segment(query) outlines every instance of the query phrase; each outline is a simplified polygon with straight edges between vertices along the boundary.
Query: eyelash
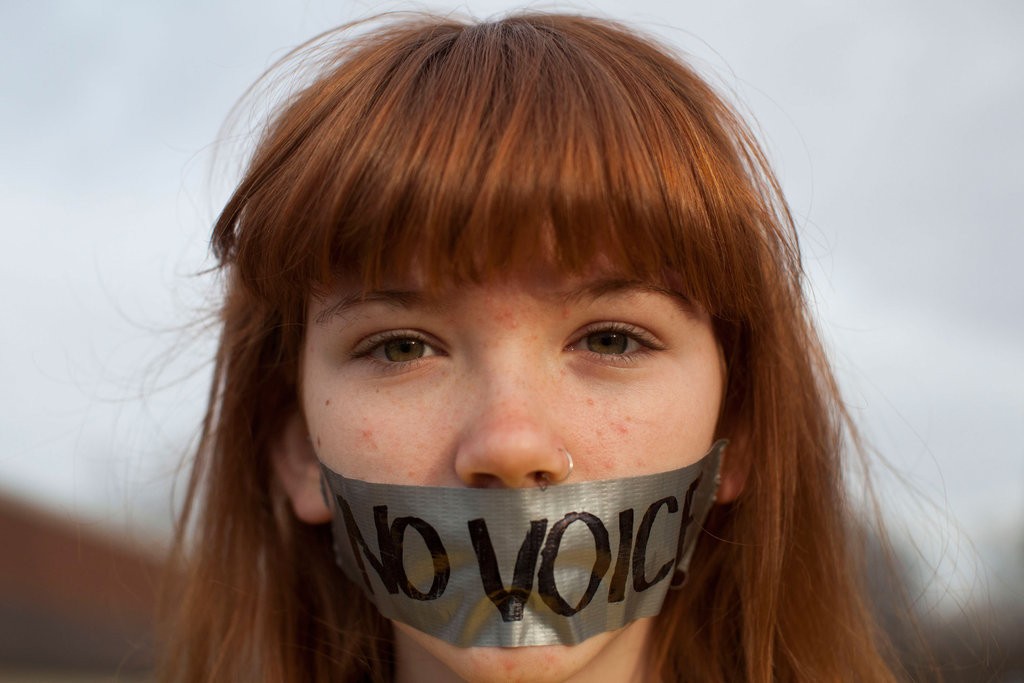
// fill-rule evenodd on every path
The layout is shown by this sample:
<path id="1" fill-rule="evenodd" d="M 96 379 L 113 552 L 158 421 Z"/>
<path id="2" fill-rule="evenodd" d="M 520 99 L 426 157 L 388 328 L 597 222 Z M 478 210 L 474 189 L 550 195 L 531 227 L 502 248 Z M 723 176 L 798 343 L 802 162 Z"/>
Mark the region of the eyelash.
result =
<path id="1" fill-rule="evenodd" d="M 641 357 L 655 351 L 666 349 L 652 334 L 642 328 L 626 323 L 601 322 L 592 324 L 586 327 L 573 342 L 566 347 L 569 350 L 575 350 L 585 354 L 597 361 L 621 366 L 633 364 Z M 619 354 L 603 354 L 592 351 L 586 348 L 586 339 L 592 335 L 606 333 L 620 334 L 626 336 L 628 340 L 637 344 L 639 348 Z"/>
<path id="2" fill-rule="evenodd" d="M 636 362 L 639 357 L 665 348 L 656 338 L 644 329 L 625 323 L 602 322 L 591 324 L 581 331 L 574 341 L 566 346 L 566 350 L 579 352 L 585 354 L 595 361 L 617 365 L 628 365 Z M 425 358 L 444 354 L 438 348 L 438 344 L 424 334 L 411 330 L 389 330 L 368 337 L 359 342 L 351 352 L 350 357 L 355 360 L 363 360 L 373 363 L 386 370 L 395 370 L 407 368 Z M 431 354 L 404 361 L 391 361 L 375 357 L 375 353 L 382 349 L 389 341 L 408 340 L 419 342 L 431 350 Z M 636 343 L 638 347 L 620 354 L 610 353 L 604 354 L 589 350 L 585 345 L 587 337 L 601 333 L 620 334 L 626 336 L 628 341 Z"/>
<path id="3" fill-rule="evenodd" d="M 436 355 L 442 355 L 437 343 L 424 334 L 411 330 L 390 330 L 369 336 L 359 342 L 350 353 L 350 357 L 354 360 L 364 360 L 375 364 L 385 370 L 396 370 L 400 368 L 407 368 L 421 360 Z M 391 361 L 374 357 L 374 353 L 382 349 L 389 341 L 410 340 L 421 343 L 432 351 L 430 355 L 406 361 Z"/>

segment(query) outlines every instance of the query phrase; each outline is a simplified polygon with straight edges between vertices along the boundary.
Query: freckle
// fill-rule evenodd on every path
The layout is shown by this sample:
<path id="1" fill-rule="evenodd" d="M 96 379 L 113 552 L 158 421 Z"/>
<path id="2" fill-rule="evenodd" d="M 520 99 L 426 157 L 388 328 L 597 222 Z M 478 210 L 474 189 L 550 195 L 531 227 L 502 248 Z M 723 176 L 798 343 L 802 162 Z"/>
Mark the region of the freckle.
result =
<path id="1" fill-rule="evenodd" d="M 331 404 L 331 400 L 329 399 L 328 398 L 325 402 L 325 406 L 329 406 Z"/>
<path id="2" fill-rule="evenodd" d="M 361 435 L 364 441 L 366 441 L 371 447 L 376 448 L 377 446 L 374 437 L 372 429 L 361 429 Z"/>

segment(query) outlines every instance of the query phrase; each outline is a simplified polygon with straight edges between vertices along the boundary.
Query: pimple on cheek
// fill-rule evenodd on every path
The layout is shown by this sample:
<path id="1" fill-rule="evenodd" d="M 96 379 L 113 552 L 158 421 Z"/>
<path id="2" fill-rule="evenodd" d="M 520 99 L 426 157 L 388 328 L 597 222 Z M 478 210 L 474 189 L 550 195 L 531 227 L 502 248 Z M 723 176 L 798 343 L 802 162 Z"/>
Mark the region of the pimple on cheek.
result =
<path id="1" fill-rule="evenodd" d="M 626 415 L 622 421 L 616 421 L 610 422 L 613 428 L 619 435 L 628 435 L 630 432 L 630 428 L 627 424 L 633 422 L 632 416 Z"/>

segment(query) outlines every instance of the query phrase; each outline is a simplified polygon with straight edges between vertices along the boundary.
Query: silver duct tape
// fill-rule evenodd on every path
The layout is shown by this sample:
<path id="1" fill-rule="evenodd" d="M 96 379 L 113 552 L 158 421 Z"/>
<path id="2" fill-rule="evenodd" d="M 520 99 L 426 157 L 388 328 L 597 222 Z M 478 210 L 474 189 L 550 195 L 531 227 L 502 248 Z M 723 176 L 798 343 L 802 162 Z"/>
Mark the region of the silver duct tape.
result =
<path id="1" fill-rule="evenodd" d="M 348 576 L 362 587 L 383 615 L 458 646 L 501 646 L 571 645 L 660 611 L 675 570 L 685 571 L 717 488 L 721 453 L 727 442 L 719 440 L 700 462 L 674 471 L 636 477 L 519 489 L 475 489 L 378 484 L 349 479 L 321 465 L 334 515 L 333 528 L 337 560 Z"/>

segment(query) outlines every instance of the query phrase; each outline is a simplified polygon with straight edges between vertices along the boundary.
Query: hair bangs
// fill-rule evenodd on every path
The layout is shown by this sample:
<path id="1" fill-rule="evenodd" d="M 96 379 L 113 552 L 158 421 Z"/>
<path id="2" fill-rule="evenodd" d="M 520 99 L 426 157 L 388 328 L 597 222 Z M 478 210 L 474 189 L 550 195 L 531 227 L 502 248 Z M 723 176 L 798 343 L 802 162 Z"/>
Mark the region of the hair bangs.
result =
<path id="1" fill-rule="evenodd" d="M 549 267 L 579 275 L 596 266 L 629 277 L 668 284 L 717 314 L 731 316 L 747 293 L 760 288 L 750 277 L 749 231 L 774 223 L 742 149 L 735 149 L 731 112 L 693 72 L 616 25 L 533 15 L 474 25 L 443 23 L 426 32 L 405 22 L 371 43 L 355 44 L 315 86 L 301 93 L 280 115 L 266 137 L 247 177 L 220 219 L 217 243 L 221 254 L 233 254 L 241 279 L 282 307 L 338 279 L 374 288 L 414 273 L 429 288 Z M 694 101 L 717 103 L 717 107 L 696 107 Z M 259 178 L 261 166 L 276 170 Z"/>

